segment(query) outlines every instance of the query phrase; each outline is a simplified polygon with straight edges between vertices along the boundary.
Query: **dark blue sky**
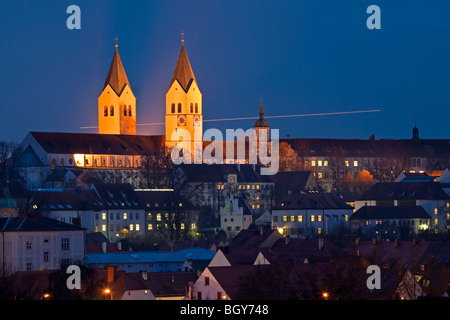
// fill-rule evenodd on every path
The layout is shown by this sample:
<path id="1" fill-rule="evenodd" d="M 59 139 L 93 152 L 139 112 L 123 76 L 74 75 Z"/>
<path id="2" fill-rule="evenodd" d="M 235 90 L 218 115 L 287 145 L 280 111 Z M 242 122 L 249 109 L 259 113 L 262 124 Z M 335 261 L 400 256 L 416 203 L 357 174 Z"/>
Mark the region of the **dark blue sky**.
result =
<path id="1" fill-rule="evenodd" d="M 262 95 L 266 115 L 295 114 L 376 109 L 382 112 L 364 114 L 270 120 L 271 128 L 280 128 L 280 136 L 319 138 L 367 138 L 373 133 L 377 138 L 410 138 L 415 119 L 422 138 L 450 138 L 450 131 L 447 125 L 450 114 L 450 1 L 313 0 L 253 1 L 248 0 L 142 1 L 84 1 L 80 0 L 54 1 L 0 1 L 0 140 L 20 141 L 30 131 L 96 132 L 79 127 L 97 125 L 97 101 L 114 52 L 114 36 L 119 37 L 119 51 L 133 90 L 138 99 L 137 106 L 138 123 L 160 122 L 164 121 L 165 97 L 180 48 L 180 32 L 184 29 L 186 49 L 203 96 L 203 119 L 258 116 L 260 94 Z M 367 6 L 375 4 L 381 8 L 381 30 L 370 30 L 366 28 Z M 81 30 L 68 30 L 66 8 L 74 3 L 81 8 Z M 251 128 L 254 121 L 205 122 L 204 128 Z M 164 126 L 139 126 L 137 134 L 163 134 Z"/>

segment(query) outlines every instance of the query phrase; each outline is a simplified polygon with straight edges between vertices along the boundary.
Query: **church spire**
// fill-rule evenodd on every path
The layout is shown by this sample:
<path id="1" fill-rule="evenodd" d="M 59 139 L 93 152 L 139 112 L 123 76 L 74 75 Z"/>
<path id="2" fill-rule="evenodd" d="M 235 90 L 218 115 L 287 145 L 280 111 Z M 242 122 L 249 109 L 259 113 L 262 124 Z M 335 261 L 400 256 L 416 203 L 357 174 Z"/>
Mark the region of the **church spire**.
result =
<path id="1" fill-rule="evenodd" d="M 268 121 L 264 119 L 264 112 L 262 100 L 262 95 L 260 98 L 260 107 L 259 114 L 260 118 L 256 121 L 254 127 L 256 128 L 265 127 L 269 127 L 269 125 Z"/>
<path id="2" fill-rule="evenodd" d="M 184 38 L 182 37 L 182 45 L 176 65 L 170 84 L 170 86 L 176 81 L 178 81 L 182 88 L 187 92 L 192 82 L 196 80 L 191 66 L 184 46 Z M 182 31 L 182 36 L 185 34 Z"/>
<path id="3" fill-rule="evenodd" d="M 113 39 L 116 41 L 115 46 L 115 51 L 108 73 L 104 85 L 103 90 L 109 84 L 115 92 L 119 95 L 121 94 L 126 84 L 131 88 L 125 71 L 120 57 L 118 51 L 118 43 L 117 45 L 118 38 Z"/>

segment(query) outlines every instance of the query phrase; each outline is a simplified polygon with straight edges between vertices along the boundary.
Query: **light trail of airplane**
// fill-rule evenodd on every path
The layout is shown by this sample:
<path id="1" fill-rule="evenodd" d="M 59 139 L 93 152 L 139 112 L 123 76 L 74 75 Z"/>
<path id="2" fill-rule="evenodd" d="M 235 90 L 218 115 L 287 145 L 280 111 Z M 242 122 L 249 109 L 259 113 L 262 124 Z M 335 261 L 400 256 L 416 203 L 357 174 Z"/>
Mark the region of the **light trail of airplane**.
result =
<path id="1" fill-rule="evenodd" d="M 264 119 L 277 118 L 283 118 L 306 117 L 319 116 L 338 115 L 353 114 L 364 113 L 368 113 L 379 112 L 382 110 L 376 109 L 372 110 L 368 110 L 346 111 L 335 112 L 323 113 L 302 114 L 292 115 L 285 115 L 265 116 Z M 232 118 L 210 119 L 204 119 L 203 122 L 231 121 L 246 120 L 252 120 L 259 119 L 259 117 L 241 117 L 237 118 Z M 160 125 L 164 125 L 166 122 L 156 122 L 154 123 L 135 124 L 138 126 L 145 126 Z M 90 126 L 86 127 L 80 127 L 80 129 L 91 129 L 98 128 L 98 126 Z"/>

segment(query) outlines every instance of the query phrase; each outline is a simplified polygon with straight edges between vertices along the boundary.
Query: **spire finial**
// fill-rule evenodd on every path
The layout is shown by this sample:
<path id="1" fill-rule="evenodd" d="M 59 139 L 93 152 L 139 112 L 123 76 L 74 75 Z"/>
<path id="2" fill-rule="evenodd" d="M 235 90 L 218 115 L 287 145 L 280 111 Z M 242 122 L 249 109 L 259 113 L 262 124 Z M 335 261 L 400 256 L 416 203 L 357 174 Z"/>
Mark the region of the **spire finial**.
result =
<path id="1" fill-rule="evenodd" d="M 263 105 L 262 100 L 262 95 L 260 95 L 260 109 L 259 113 L 260 115 L 260 119 L 263 119 L 264 115 Z"/>
<path id="2" fill-rule="evenodd" d="M 184 31 L 182 30 L 180 34 L 181 36 L 181 42 L 184 47 Z"/>
<path id="3" fill-rule="evenodd" d="M 117 49 L 118 45 L 118 40 L 119 40 L 117 36 L 114 38 L 115 42 L 115 46 Z"/>

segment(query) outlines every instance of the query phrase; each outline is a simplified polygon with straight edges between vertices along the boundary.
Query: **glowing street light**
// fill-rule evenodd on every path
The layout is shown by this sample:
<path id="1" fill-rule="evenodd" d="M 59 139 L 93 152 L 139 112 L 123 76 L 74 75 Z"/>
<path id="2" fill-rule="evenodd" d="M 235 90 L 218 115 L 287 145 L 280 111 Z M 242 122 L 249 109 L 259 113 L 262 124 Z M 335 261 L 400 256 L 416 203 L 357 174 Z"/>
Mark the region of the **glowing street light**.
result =
<path id="1" fill-rule="evenodd" d="M 109 289 L 109 288 L 105 288 L 103 292 L 107 295 L 109 294 L 110 296 L 110 300 L 113 300 L 113 295 L 112 290 Z"/>

